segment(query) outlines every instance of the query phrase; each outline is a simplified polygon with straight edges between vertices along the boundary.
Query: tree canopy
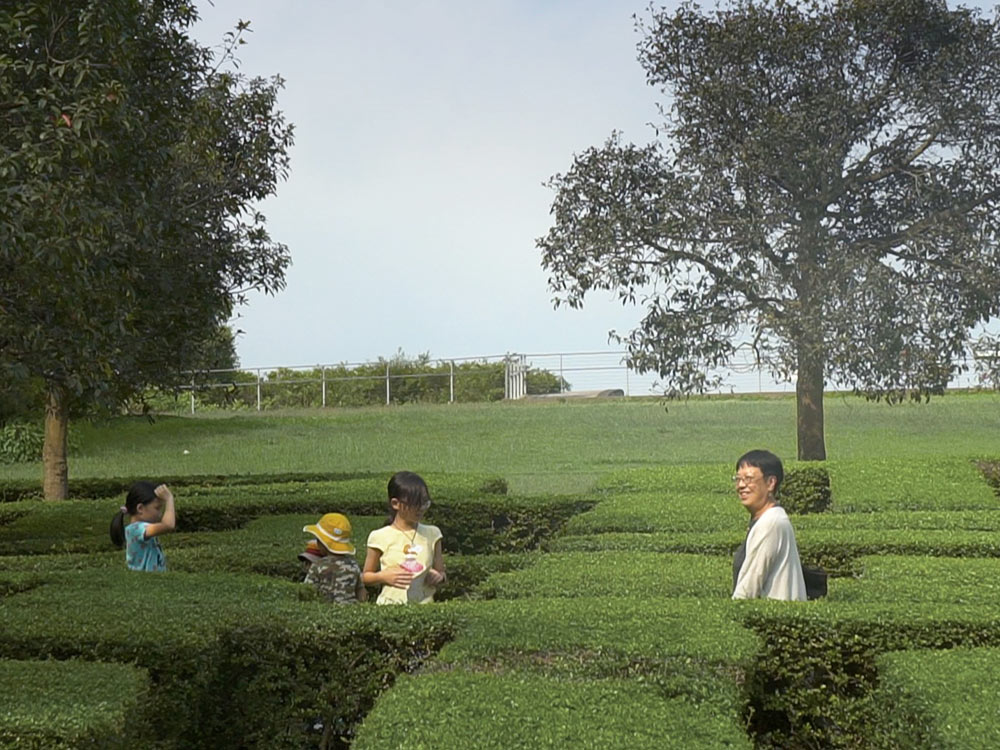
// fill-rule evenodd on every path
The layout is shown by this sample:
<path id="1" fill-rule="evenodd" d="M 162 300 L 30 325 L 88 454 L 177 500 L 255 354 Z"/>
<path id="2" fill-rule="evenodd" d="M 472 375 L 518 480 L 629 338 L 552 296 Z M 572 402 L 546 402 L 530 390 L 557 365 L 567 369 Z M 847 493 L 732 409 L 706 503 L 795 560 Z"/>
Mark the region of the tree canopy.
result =
<path id="1" fill-rule="evenodd" d="M 640 23 L 639 58 L 649 82 L 662 96 L 656 140 L 643 146 L 624 142 L 620 133 L 576 156 L 569 171 L 552 177 L 554 226 L 538 242 L 557 304 L 580 306 L 592 289 L 614 290 L 623 301 L 641 301 L 647 310 L 639 326 L 625 337 L 632 366 L 661 374 L 673 395 L 699 392 L 719 385 L 708 373 L 725 364 L 742 341 L 751 341 L 775 375 L 796 380 L 799 459 L 825 459 L 822 400 L 825 384 L 850 388 L 869 397 L 895 400 L 941 393 L 957 370 L 972 327 L 1000 312 L 1000 36 L 996 20 L 934 0 L 848 0 L 832 3 L 741 0 L 708 13 L 689 2 L 674 12 L 654 10 Z"/>
<path id="2" fill-rule="evenodd" d="M 7 380 L 42 379 L 47 393 L 46 496 L 66 495 L 65 420 L 74 404 L 118 404 L 145 386 L 181 383 L 183 370 L 199 365 L 207 344 L 249 290 L 280 291 L 289 259 L 287 248 L 271 240 L 256 203 L 273 193 L 287 171 L 293 130 L 276 108 L 280 79 L 247 78 L 238 73 L 232 53 L 247 25 L 242 21 L 219 52 L 200 45 L 187 32 L 197 16 L 190 3 L 179 0 L 28 0 L 0 8 L 0 366 Z"/>

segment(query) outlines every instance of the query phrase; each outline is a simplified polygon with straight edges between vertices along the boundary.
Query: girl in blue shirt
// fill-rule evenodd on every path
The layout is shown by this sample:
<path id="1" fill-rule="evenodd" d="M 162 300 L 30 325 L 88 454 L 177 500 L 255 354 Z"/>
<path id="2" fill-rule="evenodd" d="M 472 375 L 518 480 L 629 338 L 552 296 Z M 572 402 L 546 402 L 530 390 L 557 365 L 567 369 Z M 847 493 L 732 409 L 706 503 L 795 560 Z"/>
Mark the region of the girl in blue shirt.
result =
<path id="1" fill-rule="evenodd" d="M 151 482 L 140 481 L 133 484 L 127 495 L 125 504 L 112 520 L 110 534 L 112 542 L 120 548 L 124 546 L 126 550 L 126 564 L 129 569 L 154 572 L 166 570 L 166 562 L 158 536 L 173 531 L 175 527 L 174 497 L 165 483 L 155 487 Z"/>

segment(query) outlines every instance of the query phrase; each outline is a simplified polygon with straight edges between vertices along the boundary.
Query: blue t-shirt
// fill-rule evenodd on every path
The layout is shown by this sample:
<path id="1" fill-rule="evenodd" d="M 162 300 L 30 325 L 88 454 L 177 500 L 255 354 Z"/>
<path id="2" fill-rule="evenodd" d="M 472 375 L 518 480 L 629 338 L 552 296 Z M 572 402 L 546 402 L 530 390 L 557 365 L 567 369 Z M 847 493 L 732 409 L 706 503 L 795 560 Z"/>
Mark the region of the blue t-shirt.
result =
<path id="1" fill-rule="evenodd" d="M 145 530 L 149 523 L 141 521 L 128 524 L 125 528 L 126 550 L 126 559 L 127 567 L 131 570 L 154 572 L 165 571 L 166 566 L 165 558 L 158 537 L 145 538 Z"/>

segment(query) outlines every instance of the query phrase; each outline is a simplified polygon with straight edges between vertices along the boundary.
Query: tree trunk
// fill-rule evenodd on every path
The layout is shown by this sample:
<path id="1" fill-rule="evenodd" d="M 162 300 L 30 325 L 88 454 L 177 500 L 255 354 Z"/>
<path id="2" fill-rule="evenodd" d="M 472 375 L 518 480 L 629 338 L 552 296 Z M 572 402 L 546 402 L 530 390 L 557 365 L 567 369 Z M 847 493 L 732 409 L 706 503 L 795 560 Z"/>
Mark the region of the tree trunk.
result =
<path id="1" fill-rule="evenodd" d="M 45 419 L 45 431 L 43 449 L 43 491 L 45 500 L 59 500 L 68 498 L 68 477 L 67 444 L 69 413 L 67 400 L 64 392 L 56 386 L 48 390 Z"/>
<path id="2" fill-rule="evenodd" d="M 826 459 L 824 424 L 823 392 L 824 388 L 824 359 L 814 351 L 799 349 L 796 391 L 797 421 L 797 443 L 798 459 L 802 461 L 821 461 Z"/>

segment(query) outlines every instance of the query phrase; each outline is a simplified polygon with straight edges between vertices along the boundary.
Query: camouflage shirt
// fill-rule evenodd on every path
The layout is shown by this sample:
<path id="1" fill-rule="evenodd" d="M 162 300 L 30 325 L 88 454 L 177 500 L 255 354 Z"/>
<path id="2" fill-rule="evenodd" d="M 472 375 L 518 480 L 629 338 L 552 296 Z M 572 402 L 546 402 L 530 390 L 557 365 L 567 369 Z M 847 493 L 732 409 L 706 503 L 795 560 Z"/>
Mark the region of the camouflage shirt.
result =
<path id="1" fill-rule="evenodd" d="M 305 577 L 305 582 L 314 585 L 322 594 L 327 601 L 336 603 L 353 604 L 358 602 L 364 587 L 361 578 L 361 570 L 355 558 L 351 555 L 342 555 L 330 554 L 312 563 Z"/>

